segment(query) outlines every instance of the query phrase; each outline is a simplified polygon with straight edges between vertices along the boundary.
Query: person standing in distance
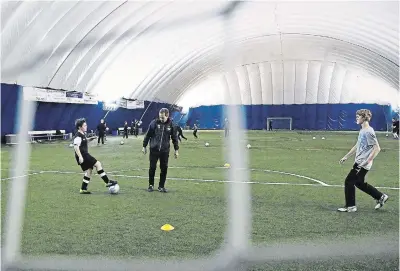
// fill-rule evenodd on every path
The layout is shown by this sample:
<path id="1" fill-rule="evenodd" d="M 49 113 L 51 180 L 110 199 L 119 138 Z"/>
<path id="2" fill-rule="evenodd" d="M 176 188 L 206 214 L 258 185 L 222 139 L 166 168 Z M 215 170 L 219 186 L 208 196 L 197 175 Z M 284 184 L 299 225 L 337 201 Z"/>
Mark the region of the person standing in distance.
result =
<path id="1" fill-rule="evenodd" d="M 197 138 L 198 138 L 197 134 L 198 128 L 197 124 L 194 124 L 193 129 L 194 130 L 193 133 L 194 137 Z"/>
<path id="2" fill-rule="evenodd" d="M 104 146 L 104 141 L 106 130 L 106 125 L 103 118 L 102 120 L 101 118 L 101 120 L 97 127 L 99 137 L 98 138 L 98 145 L 100 145 L 100 139 L 101 141 Z"/>
<path id="3" fill-rule="evenodd" d="M 229 122 L 227 118 L 225 118 L 224 123 L 224 133 L 225 137 L 228 137 L 229 135 Z"/>
<path id="4" fill-rule="evenodd" d="M 179 154 L 178 152 L 179 148 L 177 133 L 175 126 L 169 117 L 169 110 L 163 107 L 159 112 L 159 118 L 153 120 L 150 124 L 144 139 L 142 153 L 147 154 L 147 146 L 150 141 L 150 151 L 149 158 L 150 162 L 149 173 L 149 183 L 148 192 L 152 192 L 154 189 L 154 179 L 158 160 L 160 160 L 160 179 L 158 189 L 159 192 L 167 192 L 165 185 L 168 167 L 168 163 L 170 150 L 170 140 L 172 140 L 175 152 L 174 153 L 175 158 L 178 158 Z"/>
<path id="5" fill-rule="evenodd" d="M 340 212 L 356 212 L 357 210 L 355 198 L 355 187 L 366 193 L 375 199 L 377 204 L 374 209 L 380 209 L 385 204 L 389 197 L 385 194 L 379 191 L 373 186 L 365 182 L 365 176 L 372 167 L 373 161 L 380 151 L 381 150 L 374 130 L 369 124 L 369 122 L 372 117 L 372 113 L 366 109 L 361 109 L 356 112 L 356 122 L 362 127 L 359 133 L 358 140 L 355 146 L 340 160 L 340 164 L 343 164 L 349 157 L 355 153 L 355 162 L 351 170 L 345 180 L 345 207 L 337 209 Z"/>
<path id="6" fill-rule="evenodd" d="M 399 122 L 398 118 L 397 120 L 394 118 L 392 118 L 392 127 L 393 131 L 392 129 L 393 137 L 395 139 L 399 139 Z"/>
<path id="7" fill-rule="evenodd" d="M 135 119 L 134 128 L 134 133 L 135 137 L 138 137 L 139 131 L 140 121 Z"/>
<path id="8" fill-rule="evenodd" d="M 128 139 L 128 123 L 129 122 L 125 121 L 124 126 L 124 130 L 123 139 L 126 139 L 124 138 Z"/>

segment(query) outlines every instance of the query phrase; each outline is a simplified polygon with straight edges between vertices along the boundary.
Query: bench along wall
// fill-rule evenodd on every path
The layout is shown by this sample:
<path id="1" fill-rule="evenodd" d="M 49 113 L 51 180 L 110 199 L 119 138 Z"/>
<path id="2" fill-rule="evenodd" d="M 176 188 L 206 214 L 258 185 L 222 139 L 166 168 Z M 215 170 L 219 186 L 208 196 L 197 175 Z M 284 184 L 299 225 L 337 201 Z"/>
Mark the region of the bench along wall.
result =
<path id="1" fill-rule="evenodd" d="M 67 133 L 74 131 L 74 123 L 77 118 L 85 117 L 87 121 L 89 130 L 95 130 L 97 125 L 107 112 L 103 110 L 103 105 L 100 101 L 97 105 L 87 104 L 73 104 L 37 102 L 37 107 L 34 122 L 34 130 L 66 130 Z M 1 130 L 2 142 L 4 142 L 4 136 L 15 132 L 15 125 L 16 121 L 18 100 L 23 94 L 23 88 L 17 85 L 1 84 Z M 115 130 L 124 125 L 124 121 L 130 122 L 135 119 L 140 119 L 146 108 L 149 106 L 150 102 L 146 101 L 144 109 L 131 109 L 119 108 L 115 111 L 108 114 L 106 118 L 107 125 L 110 129 Z M 162 107 L 170 108 L 170 104 L 158 103 L 152 102 L 142 120 L 142 128 L 146 130 L 151 120 L 158 116 L 158 112 Z"/>

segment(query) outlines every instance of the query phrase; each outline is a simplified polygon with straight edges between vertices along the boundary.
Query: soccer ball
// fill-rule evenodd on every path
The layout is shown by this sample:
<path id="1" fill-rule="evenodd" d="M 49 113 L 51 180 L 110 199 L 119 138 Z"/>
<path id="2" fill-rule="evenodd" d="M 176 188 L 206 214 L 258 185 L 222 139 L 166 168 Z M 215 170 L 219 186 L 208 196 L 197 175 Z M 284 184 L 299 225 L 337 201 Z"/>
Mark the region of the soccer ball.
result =
<path id="1" fill-rule="evenodd" d="M 249 149 L 251 148 L 251 145 L 249 144 L 248 143 L 246 147 Z"/>
<path id="2" fill-rule="evenodd" d="M 121 141 L 120 144 L 123 145 L 124 143 L 124 141 Z"/>
<path id="3" fill-rule="evenodd" d="M 205 144 L 206 148 L 207 147 L 210 145 L 207 141 Z"/>
<path id="4" fill-rule="evenodd" d="M 118 193 L 120 189 L 120 188 L 119 184 L 115 184 L 115 185 L 109 187 L 109 190 L 110 194 L 118 194 Z"/>
<path id="5" fill-rule="evenodd" d="M 316 139 L 316 137 L 313 137 L 313 139 Z"/>

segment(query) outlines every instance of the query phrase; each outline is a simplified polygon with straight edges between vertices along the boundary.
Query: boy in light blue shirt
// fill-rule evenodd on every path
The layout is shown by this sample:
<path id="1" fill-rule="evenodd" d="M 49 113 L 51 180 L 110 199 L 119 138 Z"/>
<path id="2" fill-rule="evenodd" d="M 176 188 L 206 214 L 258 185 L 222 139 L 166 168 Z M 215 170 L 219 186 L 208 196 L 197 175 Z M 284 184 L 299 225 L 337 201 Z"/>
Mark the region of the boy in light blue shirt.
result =
<path id="1" fill-rule="evenodd" d="M 380 209 L 388 199 L 388 195 L 382 193 L 374 187 L 366 182 L 365 181 L 365 176 L 371 168 L 375 157 L 376 157 L 381 150 L 374 130 L 369 124 L 372 114 L 368 109 L 361 109 L 356 112 L 356 122 L 362 127 L 359 133 L 358 140 L 355 146 L 340 160 L 340 164 L 344 163 L 349 157 L 355 153 L 355 162 L 351 170 L 345 180 L 345 207 L 337 209 L 341 212 L 356 212 L 357 208 L 355 202 L 355 187 L 368 194 L 376 200 L 377 204 L 374 209 Z"/>

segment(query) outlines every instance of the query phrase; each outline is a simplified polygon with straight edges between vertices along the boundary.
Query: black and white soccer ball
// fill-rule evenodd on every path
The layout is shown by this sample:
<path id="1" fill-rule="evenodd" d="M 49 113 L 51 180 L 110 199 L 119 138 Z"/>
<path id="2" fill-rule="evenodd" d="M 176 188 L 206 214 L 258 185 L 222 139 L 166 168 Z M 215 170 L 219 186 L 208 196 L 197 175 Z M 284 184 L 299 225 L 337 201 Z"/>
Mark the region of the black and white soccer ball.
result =
<path id="1" fill-rule="evenodd" d="M 118 194 L 120 190 L 120 188 L 119 184 L 115 184 L 115 185 L 109 187 L 109 193 L 112 194 Z"/>

